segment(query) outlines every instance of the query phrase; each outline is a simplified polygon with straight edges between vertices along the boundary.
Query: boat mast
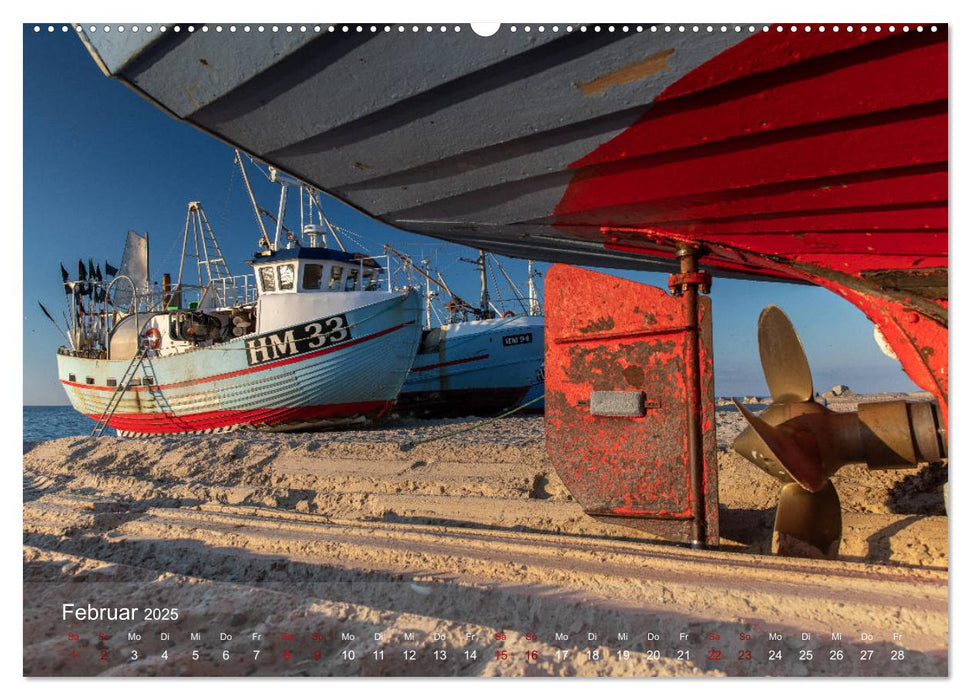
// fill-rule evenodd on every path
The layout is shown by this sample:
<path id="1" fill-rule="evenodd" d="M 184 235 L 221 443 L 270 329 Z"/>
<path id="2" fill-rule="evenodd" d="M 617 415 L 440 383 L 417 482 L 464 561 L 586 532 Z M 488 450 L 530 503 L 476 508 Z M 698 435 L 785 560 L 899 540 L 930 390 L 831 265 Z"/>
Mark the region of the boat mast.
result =
<path id="1" fill-rule="evenodd" d="M 431 302 L 434 296 L 435 296 L 431 288 L 431 277 L 427 275 L 428 261 L 421 261 L 425 264 L 426 272 L 425 314 L 425 328 L 431 328 Z"/>
<path id="2" fill-rule="evenodd" d="M 177 288 L 182 289 L 184 268 L 186 258 L 196 258 L 197 264 L 198 286 L 203 289 L 215 279 L 223 279 L 231 276 L 217 239 L 201 203 L 197 201 L 190 201 L 188 205 L 188 210 L 183 239 L 177 282 Z"/>
<path id="3" fill-rule="evenodd" d="M 273 182 L 279 182 L 281 189 L 279 204 L 272 250 L 279 250 L 280 237 L 283 227 L 283 220 L 286 210 L 288 187 L 286 181 L 277 179 L 277 173 L 276 169 L 271 167 L 270 170 L 271 175 L 270 180 Z"/>
<path id="4" fill-rule="evenodd" d="M 538 272 L 533 271 L 533 260 L 528 260 L 528 281 L 527 285 L 528 289 L 528 297 L 529 315 L 534 316 L 542 315 L 534 279 Z"/>
<path id="5" fill-rule="evenodd" d="M 240 154 L 239 150 L 235 149 L 235 161 L 238 165 L 252 206 L 259 226 L 262 233 L 262 237 L 260 243 L 261 246 L 269 247 L 269 238 L 264 224 L 259 206 L 257 203 Z"/>
<path id="6" fill-rule="evenodd" d="M 482 318 L 491 318 L 491 313 L 489 307 L 489 295 L 487 283 L 486 264 L 485 251 L 480 248 L 477 263 L 480 273 L 480 279 L 481 291 L 480 306 Z"/>
<path id="7" fill-rule="evenodd" d="M 308 192 L 308 196 L 313 205 L 317 210 L 319 219 L 325 224 L 336 242 L 342 251 L 346 253 L 346 249 L 341 239 L 325 214 L 319 199 L 319 194 L 316 190 L 311 188 Z M 327 246 L 325 237 L 325 248 Z"/>

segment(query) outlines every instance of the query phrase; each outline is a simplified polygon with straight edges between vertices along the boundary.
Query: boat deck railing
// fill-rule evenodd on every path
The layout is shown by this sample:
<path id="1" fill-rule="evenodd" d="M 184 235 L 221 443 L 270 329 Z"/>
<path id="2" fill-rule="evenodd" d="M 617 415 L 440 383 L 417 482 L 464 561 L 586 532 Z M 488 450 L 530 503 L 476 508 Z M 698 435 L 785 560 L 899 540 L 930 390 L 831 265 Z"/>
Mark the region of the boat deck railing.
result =
<path id="1" fill-rule="evenodd" d="M 370 275 L 370 283 L 361 287 L 365 291 L 381 291 L 392 292 L 392 285 L 389 256 L 385 255 L 382 256 L 363 256 L 358 260 L 359 270 L 359 280 L 365 280 L 365 267 Z M 365 263 L 366 260 L 374 262 L 377 266 Z"/>
<path id="2" fill-rule="evenodd" d="M 204 287 L 197 285 L 177 285 L 159 290 L 140 288 L 127 276 L 119 275 L 108 281 L 86 281 L 83 293 L 71 297 L 70 311 L 72 319 L 70 338 L 74 347 L 60 349 L 59 353 L 95 359 L 106 357 L 111 337 L 115 327 L 125 318 L 132 316 L 145 316 L 176 310 L 215 306 L 224 308 L 255 303 L 258 295 L 255 276 L 250 274 L 214 279 Z"/>
<path id="3" fill-rule="evenodd" d="M 207 293 L 214 294 L 217 307 L 229 307 L 255 303 L 258 295 L 255 273 L 214 279 L 210 282 Z"/>

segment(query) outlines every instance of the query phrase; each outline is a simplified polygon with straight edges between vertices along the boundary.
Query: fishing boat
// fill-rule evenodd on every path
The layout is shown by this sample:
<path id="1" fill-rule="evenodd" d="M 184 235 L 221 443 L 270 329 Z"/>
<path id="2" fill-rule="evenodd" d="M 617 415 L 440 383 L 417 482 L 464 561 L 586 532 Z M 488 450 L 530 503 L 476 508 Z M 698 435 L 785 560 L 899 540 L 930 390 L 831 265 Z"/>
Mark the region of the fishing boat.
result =
<path id="1" fill-rule="evenodd" d="M 251 260 L 252 274 L 231 276 L 201 203 L 189 202 L 178 280 L 164 274 L 160 290 L 149 283 L 148 239 L 130 231 L 121 267 L 105 278 L 96 267 L 84 280 L 64 281 L 72 320 L 67 333 L 68 343 L 57 354 L 59 378 L 74 408 L 98 422 L 93 433 L 100 436 L 108 426 L 124 436 L 166 433 L 210 433 L 249 429 L 278 431 L 328 428 L 364 423 L 383 415 L 392 406 L 411 367 L 421 336 L 421 298 L 413 289 L 393 289 L 386 259 L 327 247 L 327 230 L 315 224 L 302 225 L 299 238 L 283 225 L 287 188 L 299 183 L 277 175 L 281 191 L 275 234 L 271 240 L 237 152 L 237 158 L 262 230 L 261 247 Z M 199 285 L 187 284 L 189 259 L 198 266 Z"/>
<path id="2" fill-rule="evenodd" d="M 742 411 L 751 433 L 740 437 L 735 449 L 784 483 L 775 524 L 781 551 L 828 551 L 840 541 L 839 504 L 830 476 L 845 462 L 861 461 L 864 447 L 847 436 L 867 436 L 870 468 L 901 468 L 947 456 L 949 385 L 948 84 L 949 28 L 944 23 L 869 24 L 553 25 L 503 26 L 486 41 L 464 26 L 453 36 L 432 31 L 310 32 L 290 35 L 158 32 L 150 35 L 78 31 L 101 68 L 175 116 L 290 172 L 392 226 L 504 255 L 558 263 L 671 272 L 665 290 L 574 267 L 552 266 L 545 288 L 549 326 L 546 428 L 547 451 L 564 484 L 588 514 L 700 547 L 719 545 L 710 292 L 718 277 L 795 282 L 822 286 L 858 307 L 873 323 L 879 340 L 915 383 L 932 394 L 936 408 L 895 402 L 848 417 L 804 421 L 819 411 L 802 347 L 786 315 L 770 305 L 759 321 L 760 355 L 773 398 L 773 410 L 759 418 Z M 843 420 L 861 421 L 859 430 L 848 430 Z"/>
<path id="3" fill-rule="evenodd" d="M 528 296 L 517 314 L 502 302 L 497 306 L 490 298 L 487 273 L 487 254 L 482 250 L 474 260 L 461 259 L 474 265 L 480 274 L 481 294 L 479 305 L 475 306 L 458 297 L 439 274 L 435 276 L 412 261 L 409 257 L 386 245 L 387 250 L 425 279 L 425 327 L 415 361 L 396 404 L 397 412 L 430 417 L 454 417 L 472 415 L 491 415 L 530 402 L 523 410 L 542 411 L 544 351 L 544 324 L 534 282 L 535 275 L 530 262 L 528 278 Z M 432 301 L 440 291 L 447 297 L 445 323 L 433 324 Z M 494 256 L 489 256 L 514 290 L 518 291 Z"/>
<path id="4" fill-rule="evenodd" d="M 106 33 L 78 25 L 78 34 L 101 69 L 178 118 L 232 143 L 395 227 L 508 256 L 600 267 L 678 272 L 677 247 L 685 242 L 705 250 L 702 269 L 715 275 L 811 283 L 832 290 L 856 305 L 874 322 L 914 382 L 932 393 L 947 414 L 948 126 L 948 26 L 913 22 L 877 25 L 822 24 L 609 25 L 560 23 L 538 32 L 507 24 L 486 40 L 464 25 L 459 33 L 379 31 L 370 35 L 340 31 L 277 33 L 158 32 Z"/>

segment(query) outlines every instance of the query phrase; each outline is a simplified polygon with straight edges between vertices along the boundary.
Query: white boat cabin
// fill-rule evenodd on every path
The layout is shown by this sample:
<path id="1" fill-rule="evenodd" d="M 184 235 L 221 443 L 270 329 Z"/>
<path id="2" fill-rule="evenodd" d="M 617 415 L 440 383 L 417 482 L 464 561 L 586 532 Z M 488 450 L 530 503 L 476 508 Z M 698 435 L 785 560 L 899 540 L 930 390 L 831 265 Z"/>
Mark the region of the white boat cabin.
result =
<path id="1" fill-rule="evenodd" d="M 269 251 L 249 263 L 254 267 L 260 295 L 305 292 L 339 292 L 376 291 L 382 286 L 384 269 L 374 258 L 324 248 L 295 248 L 273 252 Z"/>
<path id="2" fill-rule="evenodd" d="M 254 268 L 253 276 L 212 280 L 208 288 L 202 291 L 200 301 L 190 301 L 177 288 L 165 291 L 164 312 L 133 314 L 120 320 L 110 332 L 109 359 L 125 359 L 133 356 L 139 343 L 148 340 L 152 355 L 164 356 L 224 342 L 250 333 L 263 333 L 333 315 L 381 301 L 393 295 L 387 269 L 374 258 L 325 248 L 300 247 L 275 251 L 263 251 L 247 262 Z"/>
<path id="3" fill-rule="evenodd" d="M 392 294 L 389 274 L 377 259 L 327 248 L 303 247 L 265 252 L 249 262 L 253 266 L 259 293 L 257 308 L 257 332 L 263 332 L 308 319 L 325 316 L 379 301 L 386 295 Z"/>

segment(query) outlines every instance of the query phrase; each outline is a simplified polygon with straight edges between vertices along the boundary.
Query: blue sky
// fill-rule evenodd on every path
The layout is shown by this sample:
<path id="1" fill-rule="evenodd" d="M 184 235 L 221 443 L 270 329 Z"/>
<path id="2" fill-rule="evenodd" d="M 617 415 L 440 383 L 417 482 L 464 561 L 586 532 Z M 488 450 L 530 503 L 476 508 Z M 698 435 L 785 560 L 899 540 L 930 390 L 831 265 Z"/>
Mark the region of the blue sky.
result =
<path id="1" fill-rule="evenodd" d="M 39 299 L 59 318 L 63 303 L 58 263 L 73 271 L 79 258 L 118 263 L 127 230 L 150 233 L 153 276 L 167 270 L 175 273 L 188 200 L 202 201 L 234 274 L 248 272 L 243 262 L 254 251 L 258 232 L 228 146 L 161 112 L 121 84 L 103 76 L 72 31 L 34 34 L 31 24 L 24 27 L 23 320 L 24 404 L 66 404 L 66 398 L 57 381 L 55 351 L 64 340 L 37 308 Z M 713 289 L 716 393 L 720 395 L 766 394 L 756 343 L 756 323 L 760 310 L 769 303 L 781 306 L 792 318 L 805 345 L 819 391 L 841 382 L 858 391 L 916 390 L 897 362 L 883 355 L 873 341 L 872 325 L 857 308 L 824 289 L 803 286 L 717 279 Z M 478 298 L 477 273 L 456 258 L 473 256 L 473 251 L 389 228 L 335 202 L 327 209 L 332 220 L 366 239 L 373 254 L 386 241 L 418 256 L 435 259 L 458 294 L 470 299 Z M 250 170 L 251 179 L 261 204 L 275 210 L 277 190 Z M 664 287 L 667 275 L 617 272 L 624 277 Z M 515 281 L 525 280 L 526 261 L 503 261 Z"/>

